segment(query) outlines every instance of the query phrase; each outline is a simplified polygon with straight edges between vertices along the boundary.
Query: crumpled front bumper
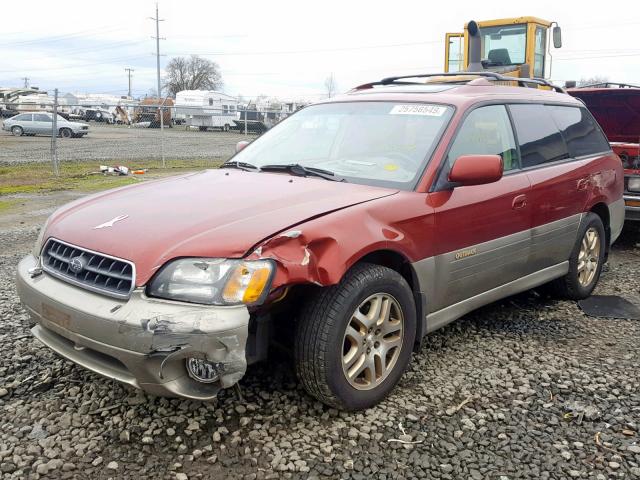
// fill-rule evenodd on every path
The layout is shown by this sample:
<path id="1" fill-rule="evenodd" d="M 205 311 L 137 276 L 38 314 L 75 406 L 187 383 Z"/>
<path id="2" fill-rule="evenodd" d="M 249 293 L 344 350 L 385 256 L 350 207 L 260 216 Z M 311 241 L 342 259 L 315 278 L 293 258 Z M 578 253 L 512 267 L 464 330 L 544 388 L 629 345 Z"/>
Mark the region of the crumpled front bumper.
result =
<path id="1" fill-rule="evenodd" d="M 158 395 L 183 397 L 204 400 L 214 398 L 220 389 L 232 386 L 244 376 L 247 364 L 245 349 L 248 335 L 249 313 L 245 306 L 222 307 L 202 306 L 145 297 L 143 289 L 136 289 L 128 300 L 117 300 L 79 288 L 43 273 L 32 277 L 29 270 L 39 265 L 37 257 L 29 255 L 19 263 L 17 277 L 17 286 L 20 299 L 37 324 L 31 331 L 40 341 L 62 356 L 97 373 Z M 202 383 L 190 377 L 187 371 L 185 359 L 190 357 L 202 358 L 217 364 L 221 373 L 216 383 Z"/>

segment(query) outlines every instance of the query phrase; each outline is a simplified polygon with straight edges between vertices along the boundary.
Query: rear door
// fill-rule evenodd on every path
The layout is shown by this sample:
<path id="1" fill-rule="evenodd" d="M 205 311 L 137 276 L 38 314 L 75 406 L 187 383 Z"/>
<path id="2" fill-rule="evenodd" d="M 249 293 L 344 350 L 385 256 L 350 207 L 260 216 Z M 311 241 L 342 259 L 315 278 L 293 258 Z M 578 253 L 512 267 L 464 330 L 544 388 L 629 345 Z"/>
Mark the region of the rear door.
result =
<path id="1" fill-rule="evenodd" d="M 593 133 L 600 133 L 596 125 L 576 107 L 533 104 L 509 105 L 520 149 L 522 166 L 531 181 L 532 223 L 532 242 L 528 268 L 530 273 L 566 261 L 575 243 L 579 226 L 589 195 L 594 176 L 594 161 L 599 157 L 588 154 L 594 150 L 607 151 L 609 147 L 604 138 L 593 137 Z"/>
<path id="2" fill-rule="evenodd" d="M 438 235 L 434 240 L 436 249 L 434 286 L 429 299 L 429 311 L 433 312 L 507 283 L 521 277 L 529 252 L 531 212 L 531 204 L 528 200 L 530 185 L 528 175 L 520 170 L 516 144 L 506 107 L 502 105 L 490 105 L 477 108 L 468 114 L 451 145 L 434 193 L 429 196 L 435 211 L 435 219 Z M 449 171 L 456 158 L 468 154 L 498 154 L 503 158 L 504 174 L 502 179 L 491 184 L 450 188 L 446 183 Z"/>
<path id="3" fill-rule="evenodd" d="M 36 133 L 34 129 L 33 114 L 22 114 L 16 119 L 20 121 L 18 123 L 23 129 L 24 133 L 30 134 L 32 133 Z"/>
<path id="4" fill-rule="evenodd" d="M 48 114 L 42 113 L 34 114 L 34 119 L 33 123 L 34 133 L 41 134 L 51 134 L 52 124 L 52 118 Z"/>

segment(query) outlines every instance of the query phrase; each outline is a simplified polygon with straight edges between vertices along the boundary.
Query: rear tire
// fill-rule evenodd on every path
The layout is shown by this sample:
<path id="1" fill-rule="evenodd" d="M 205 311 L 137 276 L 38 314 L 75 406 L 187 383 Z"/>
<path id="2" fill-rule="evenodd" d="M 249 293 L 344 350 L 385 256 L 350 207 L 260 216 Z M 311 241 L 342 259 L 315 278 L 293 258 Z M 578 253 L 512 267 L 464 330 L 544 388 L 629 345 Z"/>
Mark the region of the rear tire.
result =
<path id="1" fill-rule="evenodd" d="M 22 127 L 18 126 L 14 126 L 11 128 L 11 132 L 14 136 L 18 137 L 23 135 L 24 131 Z"/>
<path id="2" fill-rule="evenodd" d="M 577 239 L 569 259 L 569 271 L 565 276 L 553 281 L 549 285 L 553 293 L 558 297 L 575 300 L 584 299 L 591 295 L 598 282 L 604 262 L 606 247 L 606 235 L 601 218 L 590 211 L 585 218 L 578 232 Z"/>
<path id="3" fill-rule="evenodd" d="M 400 379 L 410 360 L 416 333 L 416 309 L 411 289 L 403 277 L 395 271 L 382 266 L 363 263 L 355 266 L 347 272 L 339 284 L 322 289 L 302 309 L 296 332 L 294 354 L 298 377 L 308 393 L 327 405 L 346 410 L 360 410 L 376 405 L 388 395 Z"/>

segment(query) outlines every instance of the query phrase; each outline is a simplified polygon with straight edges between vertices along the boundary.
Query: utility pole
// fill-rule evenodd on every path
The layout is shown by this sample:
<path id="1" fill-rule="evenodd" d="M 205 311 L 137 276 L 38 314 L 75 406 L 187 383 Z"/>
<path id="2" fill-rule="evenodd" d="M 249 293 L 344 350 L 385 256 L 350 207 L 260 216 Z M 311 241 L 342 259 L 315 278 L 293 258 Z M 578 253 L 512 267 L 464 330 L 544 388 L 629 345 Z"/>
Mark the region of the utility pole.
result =
<path id="1" fill-rule="evenodd" d="M 24 88 L 28 88 L 29 86 L 29 77 L 22 77 L 22 79 L 24 82 Z"/>
<path id="2" fill-rule="evenodd" d="M 156 22 L 156 36 L 153 37 L 156 41 L 157 76 L 157 90 L 159 106 L 160 126 L 161 133 L 160 136 L 162 163 L 163 168 L 165 168 L 164 139 L 163 140 L 164 118 L 163 111 L 164 101 L 161 101 L 162 97 L 161 87 L 160 66 L 160 40 L 165 40 L 165 38 L 161 38 L 159 32 L 159 22 L 164 21 L 164 19 L 159 19 L 158 3 L 156 3 L 156 17 L 149 17 Z"/>
<path id="3" fill-rule="evenodd" d="M 126 68 L 124 69 L 127 73 L 128 71 L 128 97 L 131 98 L 131 73 L 135 71 L 134 69 L 130 68 Z"/>
<path id="4" fill-rule="evenodd" d="M 58 99 L 58 90 L 57 87 L 54 91 L 54 100 L 52 121 L 51 142 L 51 155 L 53 167 L 54 174 L 59 177 L 59 169 L 57 153 L 57 138 L 58 134 L 57 123 Z"/>

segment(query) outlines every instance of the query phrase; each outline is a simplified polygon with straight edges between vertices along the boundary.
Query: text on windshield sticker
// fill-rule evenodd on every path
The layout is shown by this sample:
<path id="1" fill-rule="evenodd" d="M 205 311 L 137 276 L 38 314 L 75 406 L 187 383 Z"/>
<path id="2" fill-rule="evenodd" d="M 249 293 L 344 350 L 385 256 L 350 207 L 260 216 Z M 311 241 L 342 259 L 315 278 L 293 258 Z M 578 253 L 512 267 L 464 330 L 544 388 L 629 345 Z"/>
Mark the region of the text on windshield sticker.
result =
<path id="1" fill-rule="evenodd" d="M 428 116 L 441 116 L 446 112 L 446 107 L 442 106 L 434 105 L 406 104 L 404 105 L 396 105 L 391 109 L 390 114 L 418 115 Z"/>

